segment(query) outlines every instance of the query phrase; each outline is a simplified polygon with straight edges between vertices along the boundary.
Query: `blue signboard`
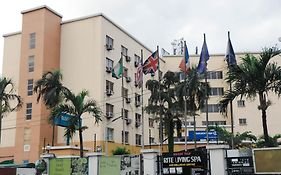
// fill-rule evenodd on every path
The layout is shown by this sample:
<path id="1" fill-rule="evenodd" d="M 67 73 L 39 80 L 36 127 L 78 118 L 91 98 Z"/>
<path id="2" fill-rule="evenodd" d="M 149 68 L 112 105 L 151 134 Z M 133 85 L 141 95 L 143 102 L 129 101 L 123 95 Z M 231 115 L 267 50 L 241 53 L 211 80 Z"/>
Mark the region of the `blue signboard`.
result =
<path id="1" fill-rule="evenodd" d="M 196 140 L 204 140 L 208 139 L 206 138 L 207 134 L 206 136 L 206 131 L 196 131 Z M 215 131 L 210 131 L 209 130 L 208 135 L 209 140 L 213 140 L 213 141 L 217 140 L 218 136 L 217 137 L 217 132 Z M 194 140 L 194 131 L 189 131 L 189 140 Z"/>
<path id="2" fill-rule="evenodd" d="M 66 127 L 70 126 L 70 122 L 71 124 L 70 120 L 74 117 L 76 116 L 74 116 L 69 114 L 63 113 L 61 115 L 54 118 L 54 124 L 62 127 Z M 78 123 L 78 121 L 76 122 Z M 76 125 L 78 126 L 78 124 Z M 81 127 L 81 124 L 80 125 Z"/>

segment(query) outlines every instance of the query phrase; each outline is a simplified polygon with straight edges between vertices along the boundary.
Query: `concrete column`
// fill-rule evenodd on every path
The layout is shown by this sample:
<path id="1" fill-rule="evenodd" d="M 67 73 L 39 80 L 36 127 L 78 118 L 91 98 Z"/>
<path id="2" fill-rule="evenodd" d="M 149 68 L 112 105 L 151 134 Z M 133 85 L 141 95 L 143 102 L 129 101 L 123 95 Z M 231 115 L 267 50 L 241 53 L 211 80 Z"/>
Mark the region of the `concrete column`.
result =
<path id="1" fill-rule="evenodd" d="M 159 150 L 151 149 L 144 149 L 142 150 L 141 151 L 141 152 L 143 156 L 143 163 L 144 171 L 144 175 L 156 175 L 157 173 L 157 155 L 159 155 Z"/>
<path id="2" fill-rule="evenodd" d="M 46 172 L 45 170 L 42 174 L 43 175 L 49 175 L 49 173 L 50 169 L 49 171 L 50 164 L 50 160 L 51 158 L 55 158 L 56 157 L 55 154 L 50 154 L 46 153 L 48 154 L 43 154 L 39 157 L 41 158 L 46 162 L 47 166 Z"/>
<path id="3" fill-rule="evenodd" d="M 226 172 L 227 167 L 226 160 L 226 149 L 230 148 L 229 147 L 228 145 L 209 145 L 206 147 L 209 153 L 210 161 L 211 174 L 214 175 L 227 175 L 227 170 Z"/>
<path id="4" fill-rule="evenodd" d="M 87 160 L 89 161 L 88 164 L 89 175 L 99 175 L 99 160 L 100 158 L 103 154 L 100 152 L 95 152 L 91 153 L 87 153 L 86 156 L 88 156 L 89 159 Z"/>

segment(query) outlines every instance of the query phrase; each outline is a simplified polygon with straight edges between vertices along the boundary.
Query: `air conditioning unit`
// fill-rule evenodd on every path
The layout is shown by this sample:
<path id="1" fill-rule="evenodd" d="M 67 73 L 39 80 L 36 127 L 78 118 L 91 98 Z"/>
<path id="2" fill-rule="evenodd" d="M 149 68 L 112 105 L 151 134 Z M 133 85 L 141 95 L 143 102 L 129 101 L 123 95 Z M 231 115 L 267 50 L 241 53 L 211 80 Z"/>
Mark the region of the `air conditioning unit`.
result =
<path id="1" fill-rule="evenodd" d="M 140 62 L 136 61 L 134 63 L 135 67 L 138 67 L 139 63 Z"/>
<path id="2" fill-rule="evenodd" d="M 106 112 L 106 118 L 108 119 L 113 118 L 113 113 L 111 112 Z"/>
<path id="3" fill-rule="evenodd" d="M 106 48 L 109 52 L 109 50 L 113 50 L 113 46 L 112 45 L 106 44 Z"/>
<path id="4" fill-rule="evenodd" d="M 126 119 L 126 123 L 127 125 L 131 124 L 132 120 L 133 119 Z"/>
<path id="5" fill-rule="evenodd" d="M 131 58 L 128 56 L 126 56 L 126 61 L 129 62 L 130 62 Z"/>
<path id="6" fill-rule="evenodd" d="M 106 67 L 106 72 L 111 73 L 112 69 L 112 67 Z"/>
<path id="7" fill-rule="evenodd" d="M 137 106 L 135 107 L 139 107 L 141 105 L 140 101 L 136 101 L 135 105 Z"/>
<path id="8" fill-rule="evenodd" d="M 25 152 L 29 152 L 30 150 L 30 145 L 24 145 L 24 149 L 23 147 L 24 151 Z"/>
<path id="9" fill-rule="evenodd" d="M 126 102 L 126 103 L 130 103 L 131 101 L 132 100 L 128 97 L 125 98 Z"/>
<path id="10" fill-rule="evenodd" d="M 106 89 L 106 95 L 111 96 L 113 93 L 113 91 L 109 89 Z"/>
<path id="11" fill-rule="evenodd" d="M 126 82 L 131 82 L 131 77 L 127 76 L 126 77 Z"/>

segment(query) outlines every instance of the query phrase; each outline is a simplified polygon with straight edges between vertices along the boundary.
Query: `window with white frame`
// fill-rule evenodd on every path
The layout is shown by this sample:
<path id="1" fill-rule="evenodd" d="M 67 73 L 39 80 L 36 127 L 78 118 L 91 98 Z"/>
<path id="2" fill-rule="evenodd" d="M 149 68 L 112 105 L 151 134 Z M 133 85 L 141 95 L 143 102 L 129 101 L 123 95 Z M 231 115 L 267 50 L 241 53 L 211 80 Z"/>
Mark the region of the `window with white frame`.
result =
<path id="1" fill-rule="evenodd" d="M 245 107 L 245 100 L 238 100 L 237 102 L 237 106 L 240 107 Z"/>
<path id="2" fill-rule="evenodd" d="M 113 113 L 113 110 L 114 106 L 112 104 L 106 103 L 106 113 L 110 112 Z"/>
<path id="3" fill-rule="evenodd" d="M 112 128 L 107 128 L 107 136 L 106 134 L 107 141 L 114 141 L 114 129 Z"/>
<path id="4" fill-rule="evenodd" d="M 28 79 L 27 90 L 27 95 L 29 96 L 33 95 L 33 79 Z"/>
<path id="5" fill-rule="evenodd" d="M 128 54 L 128 49 L 126 47 L 122 46 L 121 47 L 121 54 L 126 57 Z"/>
<path id="6" fill-rule="evenodd" d="M 222 71 L 208 71 L 207 74 L 207 79 L 222 79 L 223 78 L 223 74 Z"/>
<path id="7" fill-rule="evenodd" d="M 211 88 L 210 89 L 210 96 L 222 96 L 224 93 L 224 89 L 221 87 L 213 87 Z"/>
<path id="8" fill-rule="evenodd" d="M 127 119 L 128 119 L 129 115 L 129 111 L 125 109 L 124 110 L 124 118 Z M 121 113 L 122 115 L 123 108 L 121 109 Z"/>
<path id="9" fill-rule="evenodd" d="M 135 94 L 135 103 L 137 107 L 140 106 L 141 100 L 141 95 L 140 95 L 136 93 Z"/>
<path id="10" fill-rule="evenodd" d="M 125 131 L 125 144 L 129 144 L 129 132 L 127 131 Z M 124 133 L 122 130 L 122 144 L 124 141 L 124 136 L 123 133 Z"/>
<path id="11" fill-rule="evenodd" d="M 136 127 L 139 127 L 141 124 L 141 114 L 135 113 L 135 123 Z"/>
<path id="12" fill-rule="evenodd" d="M 142 136 L 140 134 L 136 134 L 135 140 L 136 138 L 135 142 L 136 140 L 136 145 L 141 145 L 141 140 Z"/>
<path id="13" fill-rule="evenodd" d="M 26 120 L 31 120 L 32 116 L 32 103 L 26 103 Z"/>
<path id="14" fill-rule="evenodd" d="M 113 41 L 114 41 L 110 36 L 106 35 L 106 46 L 107 50 L 112 50 L 113 48 Z"/>
<path id="15" fill-rule="evenodd" d="M 114 64 L 113 60 L 112 60 L 108 58 L 106 58 L 106 70 L 109 71 L 110 69 L 110 72 L 113 68 L 113 62 Z"/>
<path id="16" fill-rule="evenodd" d="M 127 98 L 128 98 L 128 89 L 123 87 L 122 90 L 121 95 L 122 93 L 122 97 Z"/>
<path id="17" fill-rule="evenodd" d="M 213 113 L 218 113 L 220 110 L 220 105 L 218 104 L 208 104 L 208 112 Z M 201 112 L 206 112 L 206 108 L 205 107 L 201 109 Z"/>
<path id="18" fill-rule="evenodd" d="M 135 58 L 135 65 L 136 67 L 140 64 L 138 63 L 142 63 L 141 62 L 140 56 L 139 56 L 135 54 L 134 56 Z"/>
<path id="19" fill-rule="evenodd" d="M 247 119 L 245 118 L 239 118 L 239 125 L 247 125 Z"/>
<path id="20" fill-rule="evenodd" d="M 110 91 L 113 92 L 114 83 L 110 81 L 106 80 L 106 91 Z"/>
<path id="21" fill-rule="evenodd" d="M 149 143 L 153 144 L 154 142 L 155 144 L 155 138 L 153 137 L 149 137 Z"/>
<path id="22" fill-rule="evenodd" d="M 29 47 L 30 49 L 34 49 L 36 44 L 36 33 L 30 33 L 29 38 Z"/>
<path id="23" fill-rule="evenodd" d="M 34 57 L 35 59 L 34 55 L 32 55 L 28 57 L 28 71 L 30 72 L 34 72 Z"/>

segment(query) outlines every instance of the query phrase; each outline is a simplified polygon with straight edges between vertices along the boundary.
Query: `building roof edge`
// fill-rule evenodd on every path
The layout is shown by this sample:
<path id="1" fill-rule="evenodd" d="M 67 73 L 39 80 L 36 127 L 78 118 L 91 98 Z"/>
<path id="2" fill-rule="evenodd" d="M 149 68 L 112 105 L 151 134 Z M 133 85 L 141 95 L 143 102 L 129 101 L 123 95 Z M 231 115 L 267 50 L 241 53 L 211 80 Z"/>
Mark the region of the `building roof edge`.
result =
<path id="1" fill-rule="evenodd" d="M 62 15 L 57 12 L 51 8 L 46 5 L 41 5 L 43 6 L 40 6 L 29 9 L 21 11 L 21 14 L 23 14 L 38 10 L 45 8 L 46 9 L 50 11 L 61 18 L 62 18 Z"/>

